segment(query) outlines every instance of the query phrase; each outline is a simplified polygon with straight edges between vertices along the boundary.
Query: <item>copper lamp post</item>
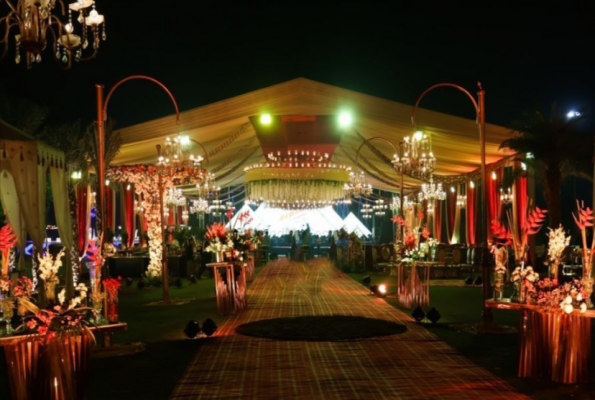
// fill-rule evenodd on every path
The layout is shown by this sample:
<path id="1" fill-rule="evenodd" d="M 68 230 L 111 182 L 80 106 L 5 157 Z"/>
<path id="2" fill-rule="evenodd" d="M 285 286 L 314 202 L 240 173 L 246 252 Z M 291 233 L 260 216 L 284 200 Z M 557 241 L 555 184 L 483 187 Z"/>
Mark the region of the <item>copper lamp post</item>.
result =
<path id="1" fill-rule="evenodd" d="M 412 124 L 416 127 L 416 111 L 422 98 L 428 93 L 433 90 L 440 87 L 452 87 L 464 93 L 472 102 L 476 112 L 476 120 L 479 130 L 480 151 L 481 165 L 480 169 L 482 185 L 481 200 L 483 216 L 484 230 L 482 237 L 482 245 L 483 249 L 482 256 L 483 280 L 483 296 L 484 300 L 483 313 L 483 321 L 484 325 L 493 324 L 493 317 L 491 309 L 485 306 L 485 301 L 490 298 L 490 267 L 488 246 L 488 242 L 490 225 L 489 216 L 486 206 L 486 201 L 488 196 L 487 191 L 486 158 L 485 129 L 485 93 L 479 81 L 478 86 L 477 101 L 469 91 L 458 85 L 450 83 L 441 83 L 431 86 L 422 93 L 417 100 L 413 109 L 411 119 Z"/>
<path id="2" fill-rule="evenodd" d="M 113 93 L 119 86 L 128 81 L 133 80 L 147 80 L 156 84 L 166 92 L 172 101 L 176 112 L 176 123 L 179 124 L 179 111 L 177 103 L 174 97 L 167 87 L 156 79 L 142 75 L 134 75 L 125 78 L 117 82 L 108 93 L 104 101 L 103 92 L 103 85 L 96 84 L 97 114 L 97 118 L 96 122 L 97 126 L 98 162 L 98 180 L 100 203 L 99 213 L 101 222 L 101 235 L 97 235 L 101 238 L 105 237 L 107 221 L 105 213 L 105 167 L 105 136 L 104 138 L 105 123 L 107 119 L 107 108 L 110 99 Z M 169 283 L 167 279 L 168 275 L 167 260 L 166 253 L 162 252 L 162 275 L 164 279 L 163 286 L 163 303 L 169 303 Z M 163 230 L 163 208 L 161 205 L 161 221 Z M 101 249 L 104 243 L 99 243 Z"/>

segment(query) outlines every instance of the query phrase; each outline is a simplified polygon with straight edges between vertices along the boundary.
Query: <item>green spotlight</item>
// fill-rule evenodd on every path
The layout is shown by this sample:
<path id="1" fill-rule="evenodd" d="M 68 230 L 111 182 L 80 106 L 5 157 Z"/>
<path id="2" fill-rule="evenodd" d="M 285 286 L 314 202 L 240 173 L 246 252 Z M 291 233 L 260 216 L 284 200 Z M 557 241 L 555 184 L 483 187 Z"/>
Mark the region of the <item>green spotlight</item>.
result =
<path id="1" fill-rule="evenodd" d="M 342 112 L 339 116 L 338 121 L 340 126 L 344 128 L 348 127 L 352 125 L 353 119 L 350 113 L 346 112 Z"/>
<path id="2" fill-rule="evenodd" d="M 272 118 L 270 114 L 262 114 L 260 117 L 260 123 L 263 125 L 270 125 L 272 122 Z"/>

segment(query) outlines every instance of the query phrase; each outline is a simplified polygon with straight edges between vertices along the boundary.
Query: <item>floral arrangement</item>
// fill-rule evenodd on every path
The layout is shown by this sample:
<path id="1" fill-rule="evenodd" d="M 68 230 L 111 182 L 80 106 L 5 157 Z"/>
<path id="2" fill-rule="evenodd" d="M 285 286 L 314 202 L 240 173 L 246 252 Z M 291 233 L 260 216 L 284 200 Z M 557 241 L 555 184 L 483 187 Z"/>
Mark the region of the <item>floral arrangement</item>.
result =
<path id="1" fill-rule="evenodd" d="M 548 246 L 548 255 L 550 270 L 550 275 L 555 279 L 557 279 L 558 268 L 561 263 L 562 254 L 564 250 L 570 244 L 571 236 L 566 236 L 563 227 L 560 225 L 558 228 L 554 229 L 549 228 L 547 235 L 549 239 Z"/>
<path id="2" fill-rule="evenodd" d="M 409 249 L 405 250 L 404 255 L 404 256 L 401 260 L 402 262 L 409 263 L 415 261 L 417 261 L 421 259 L 423 255 L 419 249 L 417 248 L 412 248 L 414 249 Z"/>
<path id="3" fill-rule="evenodd" d="M 228 233 L 223 223 L 215 223 L 208 227 L 205 236 L 209 244 L 205 249 L 208 252 L 216 253 L 225 252 L 230 250 L 234 248 L 233 242 L 229 236 L 228 238 Z"/>
<path id="4" fill-rule="evenodd" d="M 0 272 L 0 276 L 8 276 L 9 258 L 10 252 L 12 247 L 17 244 L 17 238 L 9 223 L 0 229 L 0 251 L 2 255 L 2 269 Z"/>
<path id="5" fill-rule="evenodd" d="M 24 323 L 16 329 L 16 331 L 30 334 L 35 333 L 49 340 L 55 337 L 71 333 L 80 333 L 84 331 L 94 339 L 94 336 L 88 327 L 92 325 L 87 317 L 88 312 L 93 310 L 87 307 L 76 307 L 86 299 L 88 290 L 84 284 L 79 284 L 75 289 L 77 296 L 67 301 L 62 292 L 59 296 L 59 303 L 53 306 L 49 309 L 41 309 L 29 300 L 23 298 L 21 301 L 26 310 L 33 314 L 24 317 Z"/>
<path id="6" fill-rule="evenodd" d="M 595 237 L 592 238 L 591 246 L 589 248 L 587 241 L 587 228 L 593 228 L 593 212 L 589 207 L 585 208 L 584 203 L 577 200 L 577 214 L 572 213 L 575 222 L 577 226 L 581 231 L 582 245 L 583 275 L 583 283 L 589 285 L 587 289 L 589 294 L 592 293 L 592 281 L 591 274 L 593 262 L 593 253 L 595 250 Z"/>
<path id="7" fill-rule="evenodd" d="M 39 277 L 43 280 L 46 285 L 54 285 L 59 283 L 58 272 L 59 269 L 62 265 L 62 261 L 61 259 L 64 254 L 64 249 L 63 247 L 54 259 L 48 251 L 42 256 L 38 254 L 37 256 L 39 265 L 38 266 L 38 271 Z"/>
<path id="8" fill-rule="evenodd" d="M 438 239 L 434 238 L 428 238 L 426 242 L 429 247 L 436 247 L 439 243 Z"/>
<path id="9" fill-rule="evenodd" d="M 588 307 L 587 300 L 587 296 L 584 285 L 577 278 L 560 286 L 556 279 L 546 278 L 537 282 L 535 286 L 536 290 L 532 298 L 532 302 L 549 310 L 555 312 L 564 312 L 568 314 L 572 313 L 575 309 L 579 309 L 581 313 L 585 313 Z"/>
<path id="10" fill-rule="evenodd" d="M 516 294 L 517 293 L 519 302 L 524 303 L 526 300 L 526 295 L 531 294 L 535 292 L 535 287 L 534 283 L 539 280 L 539 274 L 533 270 L 532 266 L 528 266 L 523 269 L 519 267 L 515 268 L 511 275 L 511 281 L 514 286 Z"/>
<path id="11" fill-rule="evenodd" d="M 118 276 L 118 279 L 110 278 L 103 280 L 103 285 L 106 293 L 117 296 L 117 293 L 121 287 L 121 282 L 122 278 Z"/>
<path id="12" fill-rule="evenodd" d="M 492 248 L 492 252 L 494 255 L 495 261 L 495 265 L 494 272 L 497 274 L 501 274 L 503 275 L 507 273 L 508 254 L 507 248 L 504 246 L 499 247 L 494 245 Z"/>
<path id="13" fill-rule="evenodd" d="M 13 282 L 12 281 L 12 280 L 6 278 L 0 277 L 0 296 L 2 293 L 9 292 Z"/>
<path id="14" fill-rule="evenodd" d="M 407 250 L 411 250 L 414 249 L 417 245 L 417 240 L 416 236 L 413 232 L 409 232 L 405 234 L 405 239 L 404 243 Z"/>

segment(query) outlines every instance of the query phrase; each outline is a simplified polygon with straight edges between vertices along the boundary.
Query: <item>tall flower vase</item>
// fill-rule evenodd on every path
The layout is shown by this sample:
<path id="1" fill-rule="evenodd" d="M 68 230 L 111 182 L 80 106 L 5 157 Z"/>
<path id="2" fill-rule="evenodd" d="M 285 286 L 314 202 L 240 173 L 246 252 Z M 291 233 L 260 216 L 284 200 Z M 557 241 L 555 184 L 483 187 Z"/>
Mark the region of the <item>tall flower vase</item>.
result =
<path id="1" fill-rule="evenodd" d="M 108 323 L 113 324 L 119 322 L 118 311 L 118 291 L 106 290 L 105 295 L 105 312 Z"/>
<path id="2" fill-rule="evenodd" d="M 56 282 L 47 282 L 44 284 L 45 290 L 45 294 L 47 303 L 50 304 L 55 304 L 56 302 Z"/>
<path id="3" fill-rule="evenodd" d="M 103 318 L 102 313 L 104 302 L 104 294 L 97 290 L 93 291 L 91 295 L 91 299 L 95 316 L 95 322 L 98 326 L 99 325 L 103 323 Z"/>
<path id="4" fill-rule="evenodd" d="M 591 296 L 593 292 L 594 278 L 592 277 L 583 277 L 582 282 L 586 296 L 586 299 L 588 308 L 592 308 L 593 304 L 591 300 Z"/>
<path id="5" fill-rule="evenodd" d="M 221 263 L 224 262 L 225 256 L 225 252 L 221 251 L 222 252 L 216 252 L 216 261 L 217 263 Z"/>
<path id="6" fill-rule="evenodd" d="M 522 304 L 526 303 L 526 289 L 524 285 L 523 285 L 521 281 L 518 281 L 514 283 L 514 291 L 510 301 Z"/>
<path id="7" fill-rule="evenodd" d="M 502 301 L 503 299 L 504 285 L 504 274 L 498 273 L 497 272 L 494 276 L 494 293 L 493 297 L 495 301 Z"/>
<path id="8" fill-rule="evenodd" d="M 87 264 L 89 271 L 90 283 L 92 292 L 98 291 L 99 293 L 101 290 L 101 267 L 99 267 L 95 266 L 94 262 L 92 262 Z"/>

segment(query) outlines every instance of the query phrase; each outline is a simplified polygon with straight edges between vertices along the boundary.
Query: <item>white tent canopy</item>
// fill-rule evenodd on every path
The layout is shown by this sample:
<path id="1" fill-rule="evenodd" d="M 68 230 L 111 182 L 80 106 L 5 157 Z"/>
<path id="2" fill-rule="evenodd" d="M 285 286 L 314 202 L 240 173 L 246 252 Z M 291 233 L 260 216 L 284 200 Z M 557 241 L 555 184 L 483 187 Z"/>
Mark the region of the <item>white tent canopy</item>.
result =
<path id="1" fill-rule="evenodd" d="M 367 236 L 371 235 L 371 232 L 351 211 L 348 216 L 344 219 L 343 224 L 343 229 L 349 233 L 355 232 L 357 236 L 361 237 L 362 236 Z"/>
<path id="2" fill-rule="evenodd" d="M 235 213 L 231 219 L 226 225 L 227 229 L 240 229 L 244 230 L 248 229 L 255 230 L 263 230 L 265 224 L 262 220 L 249 206 L 245 204 L 239 211 Z M 248 212 L 248 215 L 241 221 L 239 221 L 239 216 Z"/>

